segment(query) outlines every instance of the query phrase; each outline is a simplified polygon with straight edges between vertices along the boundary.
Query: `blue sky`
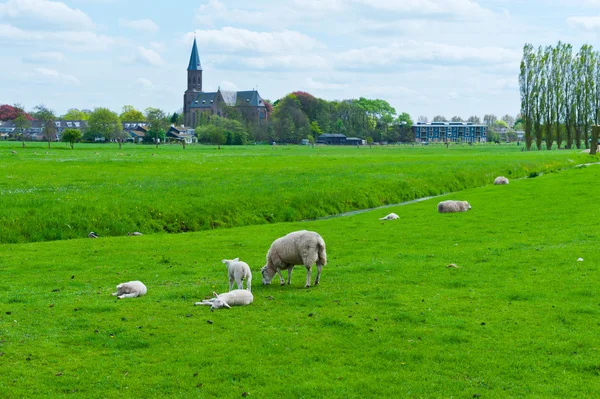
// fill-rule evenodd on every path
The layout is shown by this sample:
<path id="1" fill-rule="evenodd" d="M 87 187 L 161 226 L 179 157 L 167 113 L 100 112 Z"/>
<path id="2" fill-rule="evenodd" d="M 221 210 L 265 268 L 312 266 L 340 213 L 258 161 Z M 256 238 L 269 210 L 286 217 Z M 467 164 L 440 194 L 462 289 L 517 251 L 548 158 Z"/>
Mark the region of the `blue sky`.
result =
<path id="1" fill-rule="evenodd" d="M 275 100 L 297 89 L 330 100 L 364 97 L 385 99 L 399 112 L 408 112 L 415 120 L 420 115 L 431 117 L 437 115 L 466 117 L 490 113 L 515 115 L 519 112 L 518 71 L 523 44 L 552 45 L 561 40 L 579 48 L 584 42 L 600 48 L 600 0 L 292 0 L 288 1 L 186 0 L 155 2 L 132 0 L 0 0 L 0 104 L 22 103 L 28 110 L 41 103 L 61 114 L 72 108 L 107 107 L 117 112 L 127 103 L 141 110 L 151 105 L 172 112 L 181 109 L 191 44 L 196 34 L 204 73 L 204 90 L 246 90 L 257 88 L 264 98 Z"/>

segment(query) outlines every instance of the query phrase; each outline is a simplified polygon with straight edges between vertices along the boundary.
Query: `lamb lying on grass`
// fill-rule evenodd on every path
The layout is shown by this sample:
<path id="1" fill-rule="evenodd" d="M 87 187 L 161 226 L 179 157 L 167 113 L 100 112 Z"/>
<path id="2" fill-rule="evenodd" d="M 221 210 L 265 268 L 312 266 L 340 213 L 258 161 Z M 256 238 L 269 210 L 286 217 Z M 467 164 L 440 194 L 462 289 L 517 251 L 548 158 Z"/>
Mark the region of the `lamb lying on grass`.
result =
<path id="1" fill-rule="evenodd" d="M 207 305 L 211 306 L 211 310 L 222 308 L 224 307 L 229 308 L 232 306 L 243 306 L 251 304 L 253 301 L 253 296 L 250 291 L 241 289 L 237 289 L 220 295 L 213 291 L 214 298 L 195 303 L 196 306 L 201 305 Z"/>
<path id="2" fill-rule="evenodd" d="M 438 213 L 442 213 L 465 212 L 471 209 L 470 205 L 467 201 L 463 201 L 447 200 L 448 201 L 443 201 L 438 204 Z"/>
<path id="3" fill-rule="evenodd" d="M 382 218 L 379 218 L 379 220 L 392 220 L 399 219 L 399 217 L 398 215 L 394 213 L 391 213 L 386 216 Z"/>
<path id="4" fill-rule="evenodd" d="M 232 260 L 223 259 L 222 262 L 227 266 L 229 282 L 229 289 L 231 292 L 235 281 L 239 290 L 243 288 L 243 280 L 247 281 L 246 282 L 246 289 L 251 292 L 251 288 L 252 274 L 249 265 L 243 261 L 239 261 L 239 258 L 236 258 Z"/>
<path id="5" fill-rule="evenodd" d="M 303 230 L 290 233 L 283 237 L 276 239 L 272 244 L 266 256 L 267 263 L 261 269 L 263 284 L 270 284 L 272 279 L 276 273 L 279 274 L 281 286 L 285 283 L 280 270 L 288 269 L 288 284 L 291 284 L 291 276 L 294 265 L 304 265 L 307 270 L 306 287 L 310 287 L 312 266 L 316 261 L 317 269 L 317 275 L 315 281 L 315 286 L 319 283 L 322 267 L 327 264 L 326 255 L 326 249 L 324 240 L 318 233 L 310 231 Z"/>
<path id="6" fill-rule="evenodd" d="M 494 185 L 504 185 L 509 184 L 509 180 L 506 177 L 502 176 L 498 176 L 494 181 Z"/>
<path id="7" fill-rule="evenodd" d="M 117 296 L 118 299 L 128 298 L 132 298 L 145 295 L 147 291 L 146 286 L 142 282 L 138 281 L 129 281 L 131 282 L 122 283 L 117 286 L 117 292 L 111 294 L 114 296 Z"/>

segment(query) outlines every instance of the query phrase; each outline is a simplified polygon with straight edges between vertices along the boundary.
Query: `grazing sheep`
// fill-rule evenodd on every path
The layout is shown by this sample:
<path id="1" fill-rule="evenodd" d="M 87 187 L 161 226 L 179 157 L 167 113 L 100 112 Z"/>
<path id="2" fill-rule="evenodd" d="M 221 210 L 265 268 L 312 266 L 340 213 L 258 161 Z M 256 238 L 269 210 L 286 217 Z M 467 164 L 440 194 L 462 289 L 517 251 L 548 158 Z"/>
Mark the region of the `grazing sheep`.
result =
<path id="1" fill-rule="evenodd" d="M 392 220 L 399 219 L 399 217 L 398 215 L 394 213 L 390 213 L 390 214 L 382 218 L 379 218 L 379 220 Z"/>
<path id="2" fill-rule="evenodd" d="M 267 263 L 261 269 L 263 284 L 270 284 L 272 279 L 276 273 L 279 274 L 281 285 L 284 285 L 284 280 L 281 274 L 281 270 L 288 269 L 288 284 L 291 284 L 291 276 L 294 265 L 304 265 L 307 270 L 306 287 L 310 287 L 312 266 L 316 261 L 317 269 L 317 275 L 315 281 L 315 286 L 319 283 L 322 267 L 327 264 L 326 255 L 326 248 L 324 240 L 318 233 L 310 231 L 303 230 L 290 233 L 283 237 L 276 239 L 272 244 L 266 256 Z"/>
<path id="3" fill-rule="evenodd" d="M 128 236 L 142 236 L 144 235 L 140 232 L 128 232 Z"/>
<path id="4" fill-rule="evenodd" d="M 249 290 L 237 289 L 239 290 L 234 290 L 227 293 L 220 294 L 220 295 L 215 292 L 212 293 L 215 297 L 208 300 L 204 300 L 200 302 L 196 302 L 195 305 L 211 305 L 211 310 L 222 308 L 224 307 L 229 308 L 232 306 L 243 306 L 251 304 L 253 301 L 253 295 Z"/>
<path id="5" fill-rule="evenodd" d="M 494 185 L 504 185 L 509 184 L 509 180 L 506 177 L 502 176 L 498 176 L 494 181 Z"/>
<path id="6" fill-rule="evenodd" d="M 232 260 L 223 259 L 222 262 L 227 266 L 229 282 L 229 288 L 231 292 L 233 290 L 234 280 L 237 284 L 238 289 L 243 289 L 243 280 L 246 280 L 246 289 L 251 292 L 251 286 L 252 274 L 249 265 L 243 261 L 239 261 L 239 258 L 236 258 Z"/>
<path id="7" fill-rule="evenodd" d="M 17 152 L 13 150 L 10 152 L 13 154 L 17 154 Z"/>
<path id="8" fill-rule="evenodd" d="M 117 292 L 111 294 L 114 296 L 117 296 L 118 299 L 128 298 L 132 298 L 145 295 L 147 291 L 146 286 L 142 282 L 138 281 L 129 281 L 131 282 L 122 283 L 117 286 Z"/>
<path id="9" fill-rule="evenodd" d="M 91 232 L 88 234 L 88 238 L 98 238 L 97 234 L 95 232 Z"/>
<path id="10" fill-rule="evenodd" d="M 448 201 L 443 201 L 438 204 L 438 213 L 442 213 L 465 212 L 471 209 L 470 205 L 467 201 L 463 201 L 447 200 Z"/>

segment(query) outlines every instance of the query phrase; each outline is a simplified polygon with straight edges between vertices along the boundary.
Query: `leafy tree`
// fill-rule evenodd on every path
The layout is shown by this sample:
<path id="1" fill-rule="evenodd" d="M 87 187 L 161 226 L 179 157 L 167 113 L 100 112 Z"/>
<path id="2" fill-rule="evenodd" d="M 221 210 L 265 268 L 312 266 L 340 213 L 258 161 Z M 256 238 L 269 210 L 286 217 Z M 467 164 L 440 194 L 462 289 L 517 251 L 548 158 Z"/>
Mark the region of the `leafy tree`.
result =
<path id="1" fill-rule="evenodd" d="M 308 118 L 302 110 L 299 102 L 294 95 L 288 95 L 280 100 L 274 110 L 271 118 L 273 125 L 274 132 L 278 140 L 284 143 L 299 143 L 301 139 L 307 137 L 310 132 L 310 126 Z"/>
<path id="2" fill-rule="evenodd" d="M 54 112 L 43 105 L 39 105 L 34 108 L 34 116 L 37 120 L 41 120 L 43 123 L 43 130 L 46 138 L 48 142 L 48 148 L 50 148 L 52 139 L 56 136 L 56 129 L 55 120 L 56 118 Z"/>
<path id="3" fill-rule="evenodd" d="M 74 148 L 74 144 L 82 138 L 82 134 L 80 130 L 78 129 L 65 129 L 62 134 L 62 141 L 64 142 L 68 142 L 70 145 L 73 150 Z"/>
<path id="4" fill-rule="evenodd" d="M 68 110 L 66 114 L 61 117 L 61 119 L 66 120 L 88 120 L 89 116 L 90 115 L 86 113 L 77 109 L 78 108 L 73 108 Z"/>
<path id="5" fill-rule="evenodd" d="M 463 122 L 463 119 L 459 116 L 454 116 L 451 118 L 451 122 Z"/>
<path id="6" fill-rule="evenodd" d="M 434 116 L 433 121 L 434 122 L 446 122 L 447 120 L 444 116 L 440 115 L 436 115 L 438 116 Z"/>
<path id="7" fill-rule="evenodd" d="M 146 119 L 148 123 L 150 128 L 148 132 L 150 135 L 150 137 L 154 137 L 156 148 L 158 148 L 159 142 L 159 138 L 164 142 L 166 135 L 166 131 L 169 123 L 165 112 L 161 110 L 156 108 L 148 107 L 145 111 L 146 115 Z"/>
<path id="8" fill-rule="evenodd" d="M 468 122 L 479 125 L 481 124 L 481 119 L 477 116 L 471 116 L 467 119 L 467 123 Z"/>
<path id="9" fill-rule="evenodd" d="M 11 106 L 7 104 L 0 106 L 0 121 L 11 121 L 16 119 L 19 115 L 24 113 L 26 118 L 30 121 L 34 119 L 30 114 L 25 113 L 24 109 L 20 104 L 15 104 L 15 106 Z"/>
<path id="10" fill-rule="evenodd" d="M 507 126 L 511 128 L 515 125 L 515 118 L 512 116 L 508 114 L 506 114 L 500 119 L 505 122 L 506 122 Z"/>
<path id="11" fill-rule="evenodd" d="M 25 133 L 24 135 L 25 130 L 31 127 L 31 116 L 26 113 L 21 105 L 15 104 L 14 108 L 18 110 L 18 113 L 14 121 L 17 134 L 21 138 L 22 142 L 22 147 L 25 148 Z"/>
<path id="12" fill-rule="evenodd" d="M 90 115 L 88 121 L 88 130 L 100 135 L 105 138 L 106 141 L 117 141 L 119 145 L 119 148 L 122 148 L 122 141 L 126 138 L 127 134 L 123 131 L 121 122 L 118 115 L 109 109 L 100 107 L 95 109 Z"/>
<path id="13" fill-rule="evenodd" d="M 123 122 L 142 122 L 146 121 L 146 118 L 142 112 L 136 109 L 131 105 L 124 105 L 121 113 L 118 118 Z"/>
<path id="14" fill-rule="evenodd" d="M 196 127 L 196 133 L 201 143 L 210 143 L 218 146 L 219 150 L 221 145 L 225 143 L 226 139 L 226 134 L 225 130 L 222 126 L 218 126 L 211 124 L 201 126 Z"/>
<path id="15" fill-rule="evenodd" d="M 418 122 L 423 123 L 427 123 L 428 121 L 428 120 L 427 116 L 424 116 L 422 115 L 418 117 Z"/>
<path id="16" fill-rule="evenodd" d="M 322 131 L 317 121 L 315 120 L 316 121 L 312 121 L 310 127 L 310 131 L 313 138 L 316 137 L 318 138 L 322 133 Z"/>

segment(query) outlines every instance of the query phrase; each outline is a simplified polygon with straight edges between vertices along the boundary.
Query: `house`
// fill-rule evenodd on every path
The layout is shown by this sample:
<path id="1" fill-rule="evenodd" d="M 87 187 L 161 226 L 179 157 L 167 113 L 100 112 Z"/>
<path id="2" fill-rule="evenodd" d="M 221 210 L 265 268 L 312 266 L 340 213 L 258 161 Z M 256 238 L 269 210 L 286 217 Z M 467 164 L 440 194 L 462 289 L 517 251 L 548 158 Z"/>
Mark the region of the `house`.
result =
<path id="1" fill-rule="evenodd" d="M 195 134 L 195 130 L 189 127 L 172 125 L 167 132 L 167 138 L 174 139 L 178 141 L 185 141 L 186 144 L 197 143 L 197 138 Z"/>
<path id="2" fill-rule="evenodd" d="M 317 142 L 318 144 L 339 145 L 345 144 L 347 139 L 345 135 L 343 134 L 321 134 L 318 138 Z"/>
<path id="3" fill-rule="evenodd" d="M 438 142 L 442 143 L 449 142 L 487 142 L 487 125 L 474 124 L 470 122 L 433 122 L 429 123 L 419 122 L 413 126 L 412 129 L 416 142 L 425 144 Z"/>
<path id="4" fill-rule="evenodd" d="M 135 143 L 138 143 L 143 141 L 149 129 L 146 122 L 122 122 L 123 130 L 125 132 L 130 136 L 126 141 L 131 141 Z"/>

